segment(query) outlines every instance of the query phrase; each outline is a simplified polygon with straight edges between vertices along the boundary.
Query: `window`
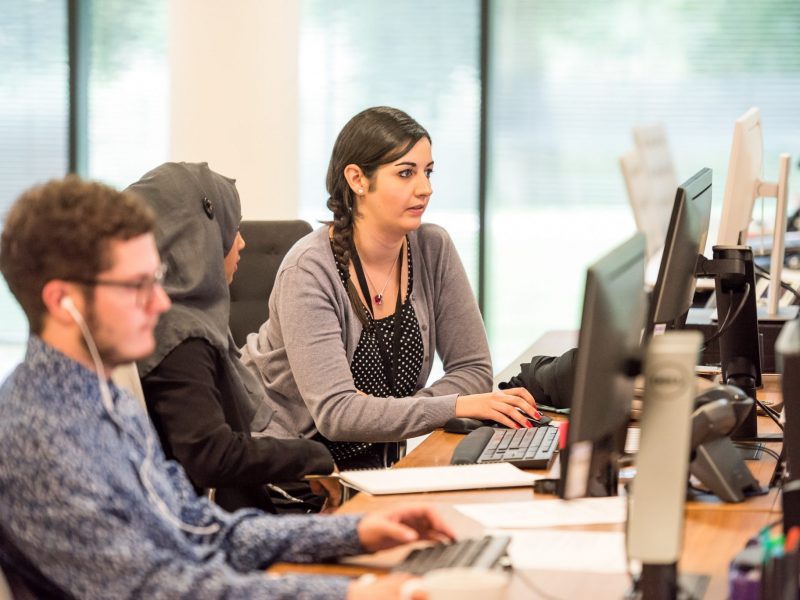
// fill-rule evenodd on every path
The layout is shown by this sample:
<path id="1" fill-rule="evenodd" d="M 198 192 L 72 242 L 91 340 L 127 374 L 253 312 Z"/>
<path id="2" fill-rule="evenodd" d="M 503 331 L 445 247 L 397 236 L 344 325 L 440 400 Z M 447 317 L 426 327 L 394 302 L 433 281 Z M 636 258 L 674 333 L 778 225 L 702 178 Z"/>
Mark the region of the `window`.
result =
<path id="1" fill-rule="evenodd" d="M 87 114 L 85 140 L 86 160 L 81 169 L 84 175 L 123 188 L 135 181 L 147 171 L 167 160 L 169 145 L 169 75 L 167 49 L 167 4 L 161 0 L 144 0 L 133 3 L 120 0 L 93 0 L 86 3 L 89 7 L 85 14 L 87 21 L 83 30 L 89 32 L 82 41 L 88 48 Z"/>
<path id="2" fill-rule="evenodd" d="M 0 222 L 18 195 L 33 183 L 61 176 L 68 170 L 68 102 L 67 23 L 66 2 L 32 2 L 28 0 L 10 0 L 3 5 L 3 18 L 0 22 L 0 54 L 3 58 L 3 67 L 0 71 L 0 216 Z M 0 277 L 0 381 L 22 357 L 27 331 L 27 320 Z"/>
<path id="3" fill-rule="evenodd" d="M 378 105 L 394 106 L 407 112 L 428 130 L 432 137 L 435 172 L 432 177 L 433 195 L 425 220 L 443 225 L 453 238 L 473 284 L 477 290 L 478 254 L 478 175 L 480 78 L 479 71 L 480 2 L 431 3 L 418 0 L 392 5 L 364 0 L 352 0 L 334 3 L 323 0 L 305 0 L 302 6 L 299 67 L 300 136 L 299 151 L 300 192 L 299 209 L 301 217 L 313 223 L 331 218 L 326 206 L 325 176 L 335 137 L 350 117 L 368 107 Z"/>
<path id="4" fill-rule="evenodd" d="M 797 100 L 800 96 L 800 3 L 785 0 L 754 3 L 743 0 L 710 0 L 702 3 L 613 0 L 600 4 L 582 0 L 553 3 L 507 0 L 491 3 L 489 118 L 488 127 L 488 272 L 486 316 L 494 358 L 501 365 L 515 356 L 546 330 L 578 327 L 585 267 L 635 231 L 617 158 L 632 146 L 631 129 L 635 124 L 661 121 L 667 129 L 679 181 L 708 165 L 714 170 L 713 197 L 718 212 L 721 205 L 734 120 L 751 106 L 761 107 L 765 147 L 765 177 L 776 178 L 778 153 L 797 150 Z"/>
<path id="5" fill-rule="evenodd" d="M 77 24 L 79 53 L 87 62 L 86 79 L 78 84 L 78 170 L 82 175 L 103 180 L 117 187 L 125 187 L 146 171 L 166 159 L 168 148 L 168 74 L 166 48 L 167 5 L 159 0 L 148 0 L 133 4 L 117 0 L 76 3 L 80 12 Z M 64 176 L 69 169 L 69 67 L 67 2 L 11 0 L 5 4 L 0 30 L 0 54 L 3 58 L 3 67 L 0 71 L 0 214 L 4 214 L 21 192 L 35 183 Z M 27 320 L 0 277 L 0 381 L 21 358 L 27 333 Z"/>

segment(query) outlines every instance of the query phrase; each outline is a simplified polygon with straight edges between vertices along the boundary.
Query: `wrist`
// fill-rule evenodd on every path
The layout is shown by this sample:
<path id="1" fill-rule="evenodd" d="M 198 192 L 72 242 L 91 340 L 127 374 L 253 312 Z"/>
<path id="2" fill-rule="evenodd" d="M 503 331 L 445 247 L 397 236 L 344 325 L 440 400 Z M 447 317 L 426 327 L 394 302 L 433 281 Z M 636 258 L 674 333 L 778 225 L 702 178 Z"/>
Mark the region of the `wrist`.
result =
<path id="1" fill-rule="evenodd" d="M 455 406 L 454 417 L 469 417 L 471 414 L 470 409 L 471 401 L 471 396 L 467 396 L 459 395 L 456 400 Z"/>
<path id="2" fill-rule="evenodd" d="M 354 524 L 355 531 L 358 545 L 360 549 L 360 553 L 369 553 L 370 551 L 367 547 L 368 540 L 364 539 L 367 537 L 366 527 L 364 520 L 367 515 L 364 513 L 362 514 L 352 515 L 355 517 Z"/>

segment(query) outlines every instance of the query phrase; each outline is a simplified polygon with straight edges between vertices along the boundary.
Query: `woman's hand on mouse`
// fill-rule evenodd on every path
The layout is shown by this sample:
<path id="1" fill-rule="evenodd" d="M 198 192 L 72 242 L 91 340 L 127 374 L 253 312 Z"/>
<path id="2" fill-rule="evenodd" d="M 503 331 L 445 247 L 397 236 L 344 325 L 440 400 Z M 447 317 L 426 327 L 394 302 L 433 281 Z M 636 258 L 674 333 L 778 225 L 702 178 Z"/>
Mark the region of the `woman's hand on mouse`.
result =
<path id="1" fill-rule="evenodd" d="M 536 408 L 535 400 L 527 389 L 519 387 L 487 393 L 459 396 L 456 402 L 455 417 L 468 417 L 493 420 L 511 428 L 530 427 L 528 415 L 537 420 L 541 419 L 541 415 Z"/>

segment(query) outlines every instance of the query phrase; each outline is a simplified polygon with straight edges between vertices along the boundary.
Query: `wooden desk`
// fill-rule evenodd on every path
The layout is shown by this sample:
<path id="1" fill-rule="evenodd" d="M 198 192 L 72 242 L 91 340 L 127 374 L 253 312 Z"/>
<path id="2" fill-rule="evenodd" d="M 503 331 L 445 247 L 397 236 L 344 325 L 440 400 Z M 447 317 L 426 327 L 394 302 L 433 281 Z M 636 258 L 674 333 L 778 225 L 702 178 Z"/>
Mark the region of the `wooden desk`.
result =
<path id="1" fill-rule="evenodd" d="M 779 494 L 773 489 L 768 495 L 750 499 L 741 504 L 724 504 L 711 497 L 686 504 L 683 551 L 679 566 L 680 571 L 706 574 L 711 578 L 705 599 L 727 598 L 727 574 L 729 561 L 761 528 L 780 518 Z M 476 536 L 482 533 L 481 526 L 452 508 L 454 504 L 485 502 L 509 502 L 553 498 L 543 495 L 534 496 L 530 488 L 507 489 L 384 496 L 358 495 L 343 505 L 338 512 L 342 514 L 365 512 L 409 502 L 420 501 L 437 504 L 447 520 L 460 536 Z M 631 585 L 626 575 L 603 575 L 568 572 L 525 571 L 515 572 L 508 598 L 520 599 L 535 598 L 620 598 Z M 463 436 L 439 431 L 433 433 L 417 448 L 397 464 L 395 468 L 448 465 L 454 448 Z M 277 565 L 269 571 L 320 574 L 358 575 L 367 572 L 377 572 L 376 565 L 389 565 L 399 560 L 406 550 L 399 549 L 380 554 L 359 566 L 343 565 Z M 766 455 L 760 461 L 747 463 L 761 484 L 768 482 L 774 467 L 774 459 Z M 759 392 L 759 398 L 780 403 L 779 383 L 777 376 L 764 376 L 765 389 Z M 537 344 L 535 353 L 555 354 L 556 345 L 568 340 L 570 332 L 554 332 L 551 337 L 554 344 L 550 352 L 542 352 Z M 759 432 L 775 431 L 776 427 L 765 417 L 759 417 Z M 582 529 L 622 531 L 623 525 L 611 526 L 596 526 Z M 527 362 L 532 354 L 529 348 L 519 362 Z M 510 378 L 518 364 L 507 369 Z M 496 381 L 505 380 L 501 371 Z"/>
<path id="2" fill-rule="evenodd" d="M 679 565 L 680 571 L 706 574 L 711 577 L 705 599 L 727 598 L 727 571 L 730 560 L 759 529 L 778 519 L 777 493 L 773 491 L 769 496 L 758 497 L 736 505 L 708 501 L 686 503 L 683 552 Z M 482 534 L 481 526 L 452 508 L 454 504 L 493 502 L 509 502 L 553 498 L 545 495 L 534 496 L 529 488 L 379 496 L 359 494 L 339 509 L 340 514 L 357 513 L 392 507 L 402 503 L 421 501 L 437 504 L 445 517 L 460 536 L 478 536 Z M 630 585 L 627 576 L 587 574 L 564 572 L 527 571 L 515 574 L 508 598 L 621 598 Z M 397 464 L 395 468 L 442 465 L 448 464 L 454 447 L 464 436 L 437 431 L 432 434 L 417 448 Z M 272 572 L 298 572 L 322 574 L 358 575 L 367 572 L 380 572 L 379 565 L 388 566 L 400 559 L 406 550 L 397 549 L 363 561 L 360 566 L 342 565 L 278 565 Z M 770 477 L 772 458 L 760 461 L 755 471 L 760 481 Z M 623 525 L 609 526 L 605 525 L 581 529 L 622 530 Z"/>

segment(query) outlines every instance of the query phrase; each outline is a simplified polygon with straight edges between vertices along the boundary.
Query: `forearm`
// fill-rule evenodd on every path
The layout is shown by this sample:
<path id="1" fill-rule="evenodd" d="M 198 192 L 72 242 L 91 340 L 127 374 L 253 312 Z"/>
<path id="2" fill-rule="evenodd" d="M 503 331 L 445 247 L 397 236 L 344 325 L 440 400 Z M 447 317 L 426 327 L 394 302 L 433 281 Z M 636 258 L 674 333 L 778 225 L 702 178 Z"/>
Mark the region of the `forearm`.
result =
<path id="1" fill-rule="evenodd" d="M 127 589 L 125 580 L 108 581 L 83 597 L 101 599 L 117 597 L 122 598 L 193 598 L 250 600 L 257 598 L 288 600 L 304 599 L 315 600 L 346 599 L 350 580 L 343 577 L 309 576 L 271 576 L 258 570 L 247 574 L 237 573 L 221 564 L 212 563 L 192 568 L 171 561 L 159 566 L 148 574 L 135 589 Z"/>
<path id="2" fill-rule="evenodd" d="M 346 598 L 350 580 L 343 577 L 305 576 L 272 576 L 263 572 L 267 567 L 277 562 L 321 562 L 336 555 L 355 554 L 361 552 L 360 543 L 353 544 L 356 528 L 343 527 L 339 528 L 319 527 L 320 531 L 307 531 L 300 527 L 292 527 L 287 531 L 282 525 L 277 532 L 269 523 L 260 523 L 260 518 L 247 519 L 237 524 L 223 547 L 226 551 L 188 566 L 175 560 L 159 561 L 141 584 L 141 598 L 231 598 L 240 599 L 264 598 L 286 600 L 302 599 L 319 600 Z M 316 542 L 317 549 L 312 548 L 312 543 L 301 543 L 305 535 L 310 535 Z M 286 539 L 288 535 L 294 537 L 299 544 Z M 284 519 L 301 519 L 305 517 L 288 517 Z"/>
<path id="3" fill-rule="evenodd" d="M 226 538 L 223 547 L 227 551 L 230 564 L 239 571 L 247 571 L 266 567 L 276 562 L 310 563 L 324 561 L 336 557 L 358 554 L 364 552 L 358 537 L 357 527 L 362 517 L 358 515 L 331 516 L 327 515 L 264 515 L 239 521 Z"/>
<path id="4" fill-rule="evenodd" d="M 42 501 L 26 493 L 32 486 L 17 485 L 23 500 L 34 512 L 21 509 L 5 515 L 4 529 L 20 553 L 31 561 L 51 583 L 75 597 L 91 598 L 344 598 L 348 584 L 346 580 L 323 578 L 267 578 L 262 572 L 267 566 L 280 561 L 321 561 L 336 555 L 361 552 L 355 517 L 313 523 L 309 520 L 307 530 L 300 521 L 306 517 L 267 518 L 254 511 L 242 511 L 232 514 L 215 511 L 221 532 L 201 540 L 178 531 L 157 514 L 149 503 L 124 504 L 113 510 L 96 510 L 96 503 L 85 500 L 104 485 L 99 480 L 96 486 L 68 502 Z M 198 506 L 187 507 L 184 517 L 198 516 Z M 206 519 L 189 519 L 188 524 L 201 525 Z M 66 481 L 69 490 L 78 491 L 72 481 Z M 194 500 L 196 504 L 208 505 L 203 500 Z M 123 490 L 122 499 L 129 496 L 128 490 Z"/>
<path id="5" fill-rule="evenodd" d="M 244 485 L 256 485 L 297 480 L 308 474 L 326 474 L 333 470 L 334 464 L 329 452 L 322 444 L 308 440 L 282 440 L 270 437 L 252 438 L 246 434 L 237 434 L 228 430 L 210 435 L 198 442 L 196 452 L 191 445 L 181 446 L 175 456 L 184 466 L 191 480 L 202 487 L 220 487 Z"/>
<path id="6" fill-rule="evenodd" d="M 448 394 L 467 395 L 490 392 L 492 388 L 491 366 L 489 362 L 478 356 L 474 362 L 465 361 L 463 365 L 445 373 L 441 378 L 416 393 L 417 396 L 439 396 Z"/>
<path id="7" fill-rule="evenodd" d="M 572 349 L 559 356 L 535 356 L 531 358 L 531 362 L 520 365 L 520 372 L 508 381 L 500 384 L 500 389 L 505 389 L 511 387 L 525 387 L 539 402 L 561 408 L 568 408 L 571 404 L 574 364 L 576 349 Z"/>
<path id="8" fill-rule="evenodd" d="M 313 397 L 306 401 L 319 430 L 326 438 L 336 441 L 357 441 L 374 442 L 397 441 L 424 434 L 442 426 L 446 421 L 454 416 L 457 393 L 434 397 L 381 398 L 352 392 L 341 397 L 317 401 Z"/>

